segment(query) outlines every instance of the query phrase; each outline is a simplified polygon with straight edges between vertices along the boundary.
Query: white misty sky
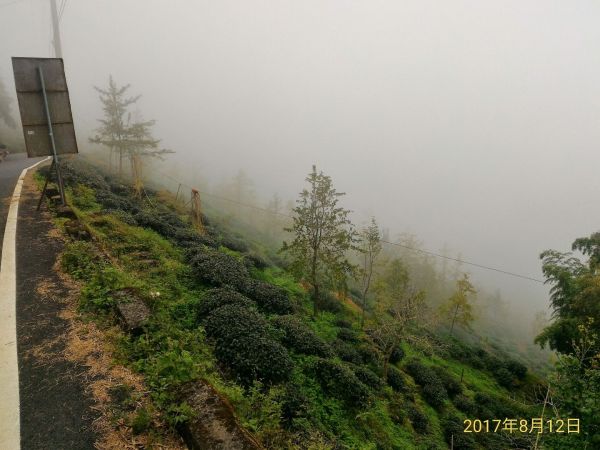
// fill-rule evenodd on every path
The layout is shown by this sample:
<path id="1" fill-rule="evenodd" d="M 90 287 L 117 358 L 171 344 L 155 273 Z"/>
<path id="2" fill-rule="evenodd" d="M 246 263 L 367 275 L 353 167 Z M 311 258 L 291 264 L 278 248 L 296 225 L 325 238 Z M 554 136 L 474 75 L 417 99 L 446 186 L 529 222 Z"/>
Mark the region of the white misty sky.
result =
<path id="1" fill-rule="evenodd" d="M 598 203 L 600 154 L 600 3 L 593 1 L 369 1 L 329 0 L 225 1 L 69 0 L 61 23 L 65 62 L 81 148 L 101 111 L 91 85 L 105 85 L 109 72 L 121 83 L 132 83 L 132 93 L 144 94 L 139 106 L 145 117 L 157 119 L 156 135 L 178 153 L 173 158 L 185 172 L 198 170 L 214 179 L 243 169 L 258 182 L 260 194 L 277 191 L 285 198 L 294 198 L 313 162 L 333 178 L 338 189 L 348 192 L 347 205 L 365 217 L 371 213 L 392 230 L 414 232 L 434 251 L 446 244 L 467 259 L 540 278 L 539 252 L 547 248 L 567 249 L 574 238 L 596 232 L 600 218 Z M 10 56 L 51 56 L 48 0 L 26 0 L 5 6 L 10 0 L 0 0 L 0 75 L 12 90 Z M 475 279 L 491 287 L 499 287 L 520 304 L 533 303 L 538 308 L 546 303 L 546 287 L 470 268 Z"/>

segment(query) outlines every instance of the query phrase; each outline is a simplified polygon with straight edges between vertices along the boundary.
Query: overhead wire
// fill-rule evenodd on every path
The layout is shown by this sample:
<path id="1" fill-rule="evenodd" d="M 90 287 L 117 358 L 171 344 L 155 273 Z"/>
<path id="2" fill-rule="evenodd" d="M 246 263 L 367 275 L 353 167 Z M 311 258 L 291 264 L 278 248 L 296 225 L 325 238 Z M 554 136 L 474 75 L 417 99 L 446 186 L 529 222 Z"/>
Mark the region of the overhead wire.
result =
<path id="1" fill-rule="evenodd" d="M 491 271 L 518 278 L 542 284 L 546 282 L 545 281 L 529 276 L 491 266 L 478 263 L 437 253 L 431 251 L 413 247 L 397 242 L 393 242 L 381 239 L 381 242 L 388 245 L 399 247 L 416 252 L 452 261 L 486 270 Z M 280 216 L 288 218 L 294 218 L 291 215 L 279 212 L 276 212 L 254 205 L 247 204 L 236 200 L 227 198 L 203 191 L 197 189 L 201 194 L 238 205 Z M 165 173 L 155 170 L 159 174 L 189 189 L 196 189 Z"/>
<path id="2" fill-rule="evenodd" d="M 4 3 L 0 3 L 0 8 L 1 8 L 15 4 L 20 3 L 24 0 L 15 0 L 13 1 L 12 1 Z"/>
<path id="3" fill-rule="evenodd" d="M 58 17 L 59 23 L 62 19 L 62 17 L 68 0 L 63 0 L 60 5 L 59 8 Z"/>

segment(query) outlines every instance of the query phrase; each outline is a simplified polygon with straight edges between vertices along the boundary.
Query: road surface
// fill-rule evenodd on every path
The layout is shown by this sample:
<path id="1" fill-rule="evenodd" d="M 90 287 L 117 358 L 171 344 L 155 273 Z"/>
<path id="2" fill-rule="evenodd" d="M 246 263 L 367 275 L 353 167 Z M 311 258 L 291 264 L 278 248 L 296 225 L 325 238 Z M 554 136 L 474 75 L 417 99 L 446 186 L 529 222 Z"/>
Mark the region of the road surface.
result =
<path id="1" fill-rule="evenodd" d="M 84 369 L 63 358 L 64 337 L 68 330 L 68 321 L 61 317 L 64 307 L 63 300 L 66 289 L 53 267 L 62 248 L 62 241 L 51 235 L 53 227 L 49 213 L 35 211 L 39 193 L 34 189 L 31 173 L 19 181 L 22 171 L 41 159 L 28 159 L 23 155 L 9 155 L 0 165 L 0 241 L 2 245 L 2 257 L 0 267 L 0 450 L 93 449 L 96 436 L 91 426 L 95 416 L 92 409 L 93 402 L 86 391 Z M 21 183 L 23 188 L 19 199 L 15 196 L 20 190 Z"/>

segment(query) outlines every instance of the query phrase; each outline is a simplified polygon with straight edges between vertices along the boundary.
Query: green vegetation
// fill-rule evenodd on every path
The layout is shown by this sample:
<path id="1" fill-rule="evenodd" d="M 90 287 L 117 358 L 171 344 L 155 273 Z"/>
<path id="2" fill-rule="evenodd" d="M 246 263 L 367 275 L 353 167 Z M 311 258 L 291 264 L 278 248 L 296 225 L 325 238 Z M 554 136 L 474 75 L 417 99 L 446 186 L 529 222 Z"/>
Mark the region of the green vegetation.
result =
<path id="1" fill-rule="evenodd" d="M 63 168 L 69 199 L 80 221 L 92 235 L 92 241 L 69 241 L 62 257 L 62 268 L 83 283 L 80 310 L 103 326 L 114 322 L 114 290 L 135 287 L 151 310 L 151 317 L 140 335 L 121 335 L 116 341 L 120 362 L 143 374 L 152 394 L 153 405 L 174 427 L 195 414 L 179 393 L 186 383 L 204 379 L 231 402 L 242 424 L 268 448 L 441 449 L 454 442 L 454 448 L 504 449 L 521 438 L 519 434 L 463 434 L 463 419 L 538 417 L 541 409 L 535 397 L 542 384 L 525 366 L 496 350 L 467 344 L 431 325 L 429 318 L 436 309 L 428 307 L 425 290 L 417 288 L 404 262 L 398 258 L 388 259 L 374 274 L 373 305 L 359 306 L 364 296 L 334 291 L 341 285 L 326 281 L 318 297 L 319 308 L 314 312 L 314 284 L 295 279 L 275 253 L 249 239 L 240 243 L 239 236 L 209 217 L 203 218 L 205 233 L 200 235 L 177 203 L 149 190 L 147 200 L 138 199 L 134 190 L 84 164 L 73 161 Z M 131 424 L 138 433 L 153 425 L 142 410 Z M 364 311 L 365 329 L 359 325 Z"/>

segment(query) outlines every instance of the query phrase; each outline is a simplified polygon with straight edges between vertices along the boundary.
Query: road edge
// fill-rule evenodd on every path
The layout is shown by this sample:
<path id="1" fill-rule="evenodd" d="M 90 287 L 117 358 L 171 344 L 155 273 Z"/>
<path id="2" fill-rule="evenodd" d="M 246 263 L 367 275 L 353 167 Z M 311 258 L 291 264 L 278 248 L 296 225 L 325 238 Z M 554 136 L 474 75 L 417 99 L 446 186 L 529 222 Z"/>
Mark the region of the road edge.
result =
<path id="1" fill-rule="evenodd" d="M 19 204 L 24 179 L 28 171 L 47 161 L 51 158 L 47 157 L 22 170 L 17 182 L 11 198 L 3 238 L 0 263 L 0 397 L 1 401 L 0 412 L 0 449 L 20 450 L 20 418 L 18 362 L 16 324 L 16 240 Z"/>

